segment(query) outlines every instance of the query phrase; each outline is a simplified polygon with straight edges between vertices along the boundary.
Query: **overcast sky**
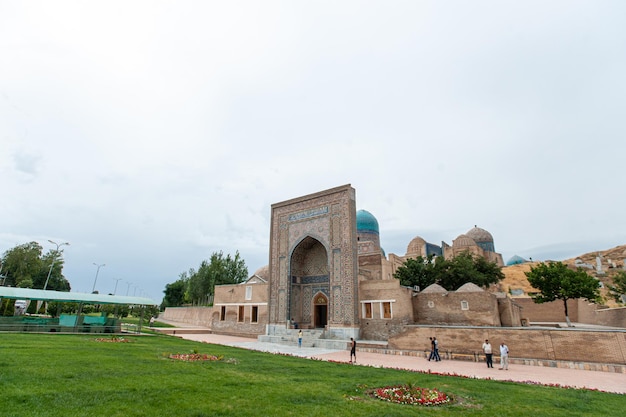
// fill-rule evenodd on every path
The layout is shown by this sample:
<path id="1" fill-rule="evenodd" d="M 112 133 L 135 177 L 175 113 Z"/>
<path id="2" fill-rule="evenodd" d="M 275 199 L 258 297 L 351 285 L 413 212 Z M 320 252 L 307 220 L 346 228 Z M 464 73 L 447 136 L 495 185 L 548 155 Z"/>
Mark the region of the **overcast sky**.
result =
<path id="1" fill-rule="evenodd" d="M 440 1 L 14 1 L 0 0 L 0 253 L 32 240 L 41 243 L 45 251 L 55 248 L 48 240 L 71 243 L 64 251 L 64 273 L 74 291 L 92 292 L 98 263 L 97 291 L 144 295 L 161 302 L 164 286 L 217 251 L 242 254 L 250 273 L 268 263 L 271 204 L 349 183 L 356 189 L 358 209 L 367 209 L 378 219 L 384 251 L 403 255 L 410 240 L 418 235 L 433 243 L 450 242 L 476 225 L 490 231 L 505 261 L 516 254 L 533 260 L 562 259 L 626 243 L 624 223 L 626 138 L 626 1 Z"/>

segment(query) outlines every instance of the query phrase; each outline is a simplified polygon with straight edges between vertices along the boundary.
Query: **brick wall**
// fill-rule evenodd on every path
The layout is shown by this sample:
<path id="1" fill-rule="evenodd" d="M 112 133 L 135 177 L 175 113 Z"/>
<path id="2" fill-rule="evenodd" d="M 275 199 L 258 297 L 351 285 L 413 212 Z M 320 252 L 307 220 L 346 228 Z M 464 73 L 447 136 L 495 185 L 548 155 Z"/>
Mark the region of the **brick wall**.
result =
<path id="1" fill-rule="evenodd" d="M 429 351 L 430 347 L 430 336 L 438 337 L 441 353 L 449 352 L 469 355 L 482 354 L 482 343 L 489 338 L 497 356 L 498 351 L 497 346 L 502 342 L 506 343 L 510 350 L 510 357 L 520 359 L 535 359 L 551 361 L 593 362 L 608 364 L 626 364 L 626 331 L 602 331 L 570 329 L 519 328 L 513 329 L 489 327 L 421 327 L 407 326 L 407 330 L 389 339 L 390 349 Z"/>
<path id="2" fill-rule="evenodd" d="M 487 292 L 461 292 L 431 293 L 423 292 L 418 294 L 413 299 L 415 321 L 417 324 L 442 325 L 467 325 L 490 326 L 498 326 L 501 324 L 499 315 L 498 302 L 496 296 Z M 467 303 L 468 310 L 463 310 L 462 305 L 463 301 Z"/>
<path id="3" fill-rule="evenodd" d="M 372 307 L 372 318 L 364 318 L 362 303 L 360 303 L 359 308 L 360 323 L 361 333 L 360 338 L 370 340 L 385 340 L 392 335 L 396 334 L 403 331 L 405 325 L 413 322 L 412 290 L 401 286 L 398 280 L 361 280 L 359 283 L 359 299 L 362 301 L 371 301 Z M 392 308 L 392 319 L 386 319 L 381 316 L 380 303 L 375 300 L 394 300 L 391 304 Z"/>
<path id="4" fill-rule="evenodd" d="M 605 326 L 626 328 L 626 307 L 618 307 L 616 308 L 605 308 L 594 310 L 590 308 L 583 308 L 579 310 L 579 318 L 578 322 L 583 323 L 600 325 Z"/>
<path id="5" fill-rule="evenodd" d="M 514 301 L 522 307 L 522 317 L 527 319 L 531 322 L 565 322 L 564 304 L 562 300 L 558 300 L 540 304 L 535 303 L 531 298 L 515 298 Z M 569 317 L 572 322 L 578 321 L 578 311 L 579 303 L 575 300 L 568 300 L 568 311 Z"/>
<path id="6" fill-rule="evenodd" d="M 212 316 L 213 312 L 213 307 L 167 307 L 164 312 L 160 315 L 163 319 L 181 323 L 186 323 L 198 326 L 211 327 Z"/>

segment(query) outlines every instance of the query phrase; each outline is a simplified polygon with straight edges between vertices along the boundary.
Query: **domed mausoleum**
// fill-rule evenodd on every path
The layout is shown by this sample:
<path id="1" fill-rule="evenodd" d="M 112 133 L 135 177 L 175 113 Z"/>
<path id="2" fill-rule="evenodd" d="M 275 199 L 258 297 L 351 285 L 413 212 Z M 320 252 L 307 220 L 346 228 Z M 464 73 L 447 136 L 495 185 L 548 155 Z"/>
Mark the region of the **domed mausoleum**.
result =
<path id="1" fill-rule="evenodd" d="M 474 242 L 484 250 L 487 251 L 495 252 L 494 240 L 491 234 L 487 231 L 476 226 L 468 231 L 465 235 L 474 240 Z"/>
<path id="2" fill-rule="evenodd" d="M 495 252 L 493 236 L 487 231 L 476 226 L 447 244 L 435 245 L 418 236 L 409 241 L 405 255 L 385 254 L 381 247 L 379 223 L 375 216 L 367 210 L 356 210 L 356 191 L 349 184 L 272 204 L 269 265 L 260 268 L 247 280 L 240 284 L 216 286 L 211 321 L 212 330 L 219 333 L 236 334 L 259 334 L 266 341 L 285 338 L 300 329 L 323 329 L 324 336 L 313 343 L 336 346 L 351 337 L 369 340 L 386 340 L 407 331 L 407 326 L 419 324 L 431 325 L 444 323 L 458 325 L 499 326 L 519 325 L 519 309 L 507 298 L 501 298 L 473 286 L 465 286 L 459 291 L 448 291 L 432 286 L 422 290 L 417 286 L 404 286 L 393 275 L 409 258 L 442 256 L 447 259 L 466 253 L 483 257 L 499 265 L 503 264 L 501 255 Z"/>
<path id="3" fill-rule="evenodd" d="M 380 242 L 379 225 L 377 219 L 369 212 L 365 210 L 358 210 L 356 214 L 357 242 L 372 242 L 367 248 L 367 251 L 376 252 L 380 252 Z"/>
<path id="4" fill-rule="evenodd" d="M 509 259 L 506 264 L 508 266 L 516 265 L 518 264 L 522 264 L 528 262 L 527 260 L 517 255 L 515 255 Z"/>
<path id="5" fill-rule="evenodd" d="M 454 238 L 452 245 L 443 242 L 443 254 L 446 259 L 450 259 L 455 257 L 462 253 L 466 252 L 476 256 L 482 256 L 490 262 L 496 263 L 499 266 L 504 266 L 504 262 L 501 254 L 495 252 L 495 248 L 493 236 L 487 231 L 476 226 L 464 234 L 459 235 L 455 240 Z"/>

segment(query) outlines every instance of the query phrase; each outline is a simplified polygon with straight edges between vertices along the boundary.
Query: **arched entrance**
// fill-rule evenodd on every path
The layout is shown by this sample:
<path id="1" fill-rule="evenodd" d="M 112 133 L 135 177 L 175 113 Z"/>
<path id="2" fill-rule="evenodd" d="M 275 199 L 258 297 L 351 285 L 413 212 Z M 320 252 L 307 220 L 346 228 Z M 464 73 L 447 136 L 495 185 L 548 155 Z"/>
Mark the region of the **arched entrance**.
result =
<path id="1" fill-rule="evenodd" d="M 329 275 L 329 262 L 327 250 L 320 241 L 310 236 L 306 236 L 294 249 L 291 256 L 290 269 L 289 304 L 288 319 L 304 328 L 325 327 L 328 323 Z"/>
<path id="2" fill-rule="evenodd" d="M 314 315 L 314 319 L 313 328 L 323 328 L 327 325 L 328 319 L 328 299 L 323 293 L 319 293 L 315 295 L 313 302 Z"/>

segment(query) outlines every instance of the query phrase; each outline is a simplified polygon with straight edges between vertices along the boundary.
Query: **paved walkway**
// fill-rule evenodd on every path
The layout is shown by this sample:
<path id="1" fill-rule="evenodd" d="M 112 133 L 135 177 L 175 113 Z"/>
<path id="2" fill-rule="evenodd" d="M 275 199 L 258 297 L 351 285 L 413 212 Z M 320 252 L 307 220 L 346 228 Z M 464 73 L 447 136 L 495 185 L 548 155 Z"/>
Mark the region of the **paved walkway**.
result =
<path id="1" fill-rule="evenodd" d="M 357 365 L 364 365 L 389 368 L 399 368 L 420 371 L 460 375 L 469 377 L 499 380 L 505 380 L 522 382 L 529 381 L 545 384 L 557 384 L 563 386 L 594 389 L 622 394 L 626 394 L 626 374 L 573 369 L 553 368 L 525 365 L 510 365 L 508 370 L 498 370 L 498 363 L 494 361 L 494 368 L 487 368 L 484 362 L 476 362 L 456 360 L 443 360 L 439 362 L 429 361 L 425 358 L 409 356 L 363 352 L 357 351 Z M 272 353 L 288 354 L 302 357 L 336 361 L 349 362 L 349 351 L 305 347 L 299 348 L 295 345 L 286 345 L 261 342 L 248 338 L 214 334 L 186 334 L 176 333 L 177 337 L 201 342 L 224 345 Z M 194 327 L 182 323 L 180 327 Z"/>

